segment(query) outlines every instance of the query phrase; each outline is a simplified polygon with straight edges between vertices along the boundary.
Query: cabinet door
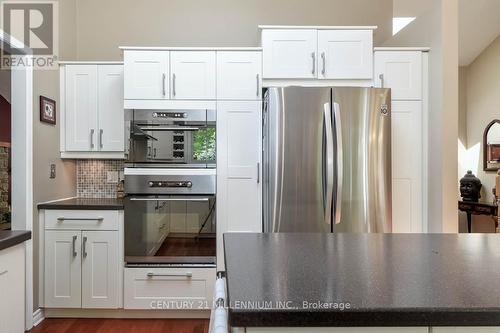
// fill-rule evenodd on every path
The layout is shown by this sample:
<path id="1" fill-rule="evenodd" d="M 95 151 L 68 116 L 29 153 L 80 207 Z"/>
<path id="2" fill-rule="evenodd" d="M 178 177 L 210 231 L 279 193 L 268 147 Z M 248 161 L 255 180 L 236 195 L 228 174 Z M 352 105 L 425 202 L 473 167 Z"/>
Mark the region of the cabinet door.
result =
<path id="1" fill-rule="evenodd" d="M 114 231 L 82 231 L 82 287 L 81 291 L 83 308 L 119 308 L 119 277 L 120 273 L 119 250 L 118 232 Z"/>
<path id="2" fill-rule="evenodd" d="M 419 101 L 394 101 L 392 104 L 392 116 L 391 120 L 392 134 L 392 210 L 393 232 L 398 233 L 422 232 L 422 185 L 423 179 L 422 148 L 423 144 L 422 125 L 422 103 Z"/>
<path id="3" fill-rule="evenodd" d="M 45 307 L 50 308 L 81 308 L 81 303 L 81 231 L 45 231 Z"/>
<path id="4" fill-rule="evenodd" d="M 371 79 L 373 71 L 373 34 L 372 30 L 319 30 L 318 35 L 319 73 L 318 77 L 321 79 Z"/>
<path id="5" fill-rule="evenodd" d="M 262 30 L 263 62 L 263 78 L 291 78 L 304 79 L 317 78 L 317 30 L 285 29 L 287 30 L 274 29 Z"/>
<path id="6" fill-rule="evenodd" d="M 391 95 L 393 100 L 422 100 L 422 79 L 423 75 L 422 58 L 422 52 L 418 51 L 379 51 L 375 53 L 375 83 L 377 87 L 383 87 L 392 89 Z"/>
<path id="7" fill-rule="evenodd" d="M 124 151 L 124 119 L 123 96 L 123 66 L 119 65 L 103 65 L 98 67 L 98 110 L 99 132 L 99 150 L 104 151 Z"/>
<path id="8" fill-rule="evenodd" d="M 217 52 L 217 98 L 228 100 L 260 100 L 262 96 L 261 80 L 262 74 L 262 52 L 253 52 L 230 51 L 226 52 Z"/>
<path id="9" fill-rule="evenodd" d="M 173 51 L 171 54 L 171 74 L 172 86 L 171 99 L 216 99 L 216 55 L 214 51 Z"/>
<path id="10" fill-rule="evenodd" d="M 143 99 L 147 100 L 164 99 L 169 99 L 169 63 L 170 51 L 124 51 L 124 93 L 125 99 Z"/>
<path id="11" fill-rule="evenodd" d="M 25 333 L 25 253 L 25 246 L 23 243 L 0 251 L 0 332 L 13 333 Z"/>
<path id="12" fill-rule="evenodd" d="M 219 102 L 217 108 L 218 115 L 217 142 L 217 194 L 218 206 L 217 211 L 218 221 L 223 227 L 217 230 L 223 232 L 262 232 L 261 211 L 261 162 L 262 150 L 261 146 L 262 136 L 262 130 L 261 115 L 262 103 L 257 101 L 250 102 Z"/>
<path id="13" fill-rule="evenodd" d="M 97 150 L 97 93 L 97 65 L 69 65 L 65 67 L 65 121 L 66 151 L 77 151 L 84 152 Z"/>

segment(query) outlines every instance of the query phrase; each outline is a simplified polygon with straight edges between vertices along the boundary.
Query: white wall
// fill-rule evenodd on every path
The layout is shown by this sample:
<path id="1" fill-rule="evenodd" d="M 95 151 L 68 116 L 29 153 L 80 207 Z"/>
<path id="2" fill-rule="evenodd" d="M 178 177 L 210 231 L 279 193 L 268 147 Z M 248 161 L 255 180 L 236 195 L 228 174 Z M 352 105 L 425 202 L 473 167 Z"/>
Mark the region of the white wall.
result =
<path id="1" fill-rule="evenodd" d="M 121 45 L 151 46 L 259 46 L 259 32 L 256 25 L 263 24 L 308 25 L 376 25 L 380 27 L 375 33 L 375 44 L 379 45 L 392 34 L 392 0 L 245 0 L 214 0 L 210 1 L 188 0 L 150 0 L 146 1 L 128 0 L 86 0 L 77 2 L 78 22 L 77 37 L 78 59 L 83 60 L 119 60 L 123 57 L 117 47 Z"/>
<path id="2" fill-rule="evenodd" d="M 384 46 L 431 46 L 430 58 L 429 125 L 428 208 L 429 232 L 457 232 L 457 199 L 458 195 L 457 176 L 458 99 L 458 5 L 457 0 L 435 0 L 431 9 L 419 17 L 395 36 L 386 42 Z"/>

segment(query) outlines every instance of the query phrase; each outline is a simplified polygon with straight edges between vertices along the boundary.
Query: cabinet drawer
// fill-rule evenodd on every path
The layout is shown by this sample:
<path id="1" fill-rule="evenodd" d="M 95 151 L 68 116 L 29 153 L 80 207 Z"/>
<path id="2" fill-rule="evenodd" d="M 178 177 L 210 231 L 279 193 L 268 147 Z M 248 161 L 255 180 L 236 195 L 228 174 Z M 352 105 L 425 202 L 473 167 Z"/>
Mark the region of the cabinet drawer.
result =
<path id="1" fill-rule="evenodd" d="M 216 276 L 216 268 L 125 268 L 124 279 L 124 309 L 146 309 L 153 310 L 157 309 L 166 310 L 170 309 L 175 310 L 188 310 L 211 309 L 212 303 L 213 288 Z"/>
<path id="2" fill-rule="evenodd" d="M 45 229 L 55 229 L 78 230 L 118 230 L 119 226 L 119 218 L 118 211 L 82 210 L 45 210 Z"/>

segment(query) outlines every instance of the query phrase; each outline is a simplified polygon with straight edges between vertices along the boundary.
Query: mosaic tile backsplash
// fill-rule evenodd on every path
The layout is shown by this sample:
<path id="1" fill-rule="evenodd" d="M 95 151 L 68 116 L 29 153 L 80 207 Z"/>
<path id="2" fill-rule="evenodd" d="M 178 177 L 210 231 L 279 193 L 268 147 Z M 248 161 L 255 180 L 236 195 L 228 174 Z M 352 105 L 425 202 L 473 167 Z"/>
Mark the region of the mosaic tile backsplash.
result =
<path id="1" fill-rule="evenodd" d="M 123 161 L 111 160 L 78 160 L 76 164 L 77 182 L 77 197 L 111 198 L 116 198 L 117 187 L 117 183 L 107 183 L 107 171 L 123 171 L 124 167 Z"/>

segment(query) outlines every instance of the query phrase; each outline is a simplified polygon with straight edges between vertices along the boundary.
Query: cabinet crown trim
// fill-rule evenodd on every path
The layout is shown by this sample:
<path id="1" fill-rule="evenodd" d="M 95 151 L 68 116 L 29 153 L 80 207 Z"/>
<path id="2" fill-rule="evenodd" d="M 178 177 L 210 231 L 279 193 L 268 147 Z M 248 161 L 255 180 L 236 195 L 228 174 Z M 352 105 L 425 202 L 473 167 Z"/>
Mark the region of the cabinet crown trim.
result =
<path id="1" fill-rule="evenodd" d="M 379 27 L 377 26 L 298 26 L 278 25 L 259 25 L 258 28 L 261 29 L 304 29 L 325 30 L 375 30 Z"/>
<path id="2" fill-rule="evenodd" d="M 152 47 L 130 46 L 120 46 L 119 49 L 124 50 L 138 50 L 165 51 L 262 51 L 262 47 Z"/>

